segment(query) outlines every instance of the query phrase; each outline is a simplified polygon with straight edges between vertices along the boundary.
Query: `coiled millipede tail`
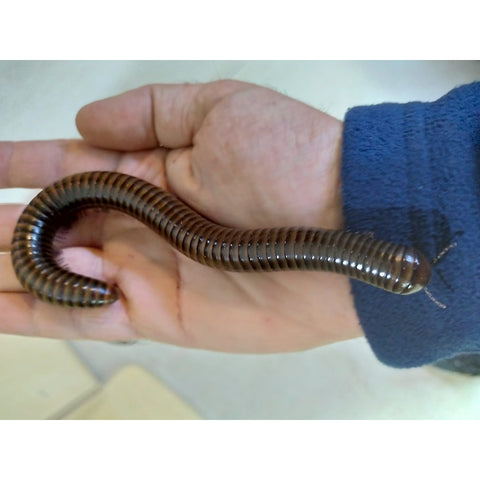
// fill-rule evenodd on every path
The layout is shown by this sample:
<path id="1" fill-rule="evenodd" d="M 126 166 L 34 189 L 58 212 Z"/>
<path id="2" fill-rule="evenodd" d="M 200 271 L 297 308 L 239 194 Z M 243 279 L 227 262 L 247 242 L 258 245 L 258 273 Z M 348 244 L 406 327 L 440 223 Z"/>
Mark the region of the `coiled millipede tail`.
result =
<path id="1" fill-rule="evenodd" d="M 99 280 L 73 273 L 58 265 L 53 246 L 55 234 L 72 213 L 88 208 L 99 207 L 119 210 L 137 219 L 159 234 L 176 249 L 195 261 L 217 269 L 238 272 L 264 272 L 290 270 L 317 270 L 342 274 L 393 293 L 406 294 L 417 292 L 426 286 L 430 277 L 430 265 L 426 258 L 414 248 L 374 239 L 371 235 L 314 228 L 294 227 L 241 230 L 218 225 L 201 216 L 170 193 L 140 179 L 120 173 L 95 171 L 71 175 L 42 190 L 26 207 L 18 220 L 13 236 L 11 254 L 14 270 L 23 287 L 39 299 L 54 304 L 73 307 L 94 307 L 113 303 L 120 295 L 118 288 Z"/>

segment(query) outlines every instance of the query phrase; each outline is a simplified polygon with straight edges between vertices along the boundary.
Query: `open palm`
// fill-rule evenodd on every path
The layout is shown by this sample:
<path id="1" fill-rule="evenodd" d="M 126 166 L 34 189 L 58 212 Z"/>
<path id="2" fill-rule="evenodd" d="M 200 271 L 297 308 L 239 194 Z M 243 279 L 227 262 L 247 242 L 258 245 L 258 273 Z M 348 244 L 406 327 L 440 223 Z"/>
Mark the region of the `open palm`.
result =
<path id="1" fill-rule="evenodd" d="M 241 228 L 305 225 L 341 229 L 340 166 L 341 122 L 301 103 L 267 89 L 240 82 L 222 81 L 207 84 L 147 86 L 85 107 L 77 115 L 77 127 L 85 140 L 40 142 L 0 143 L 0 186 L 41 188 L 69 174 L 92 170 L 112 170 L 136 176 L 170 190 L 201 214 L 223 225 Z M 125 340 L 144 338 L 191 347 L 238 352 L 265 352 L 299 350 L 361 335 L 347 279 L 339 275 L 317 272 L 236 273 L 219 271 L 197 264 L 171 248 L 160 237 L 136 220 L 118 212 L 94 213 L 83 216 L 64 236 L 62 258 L 70 270 L 118 284 L 124 296 L 122 300 L 101 309 L 69 309 L 42 303 L 23 291 L 13 272 L 8 253 L 0 256 L 0 331 L 27 335 L 108 340 Z M 15 223 L 23 206 L 0 206 L 2 250 L 8 250 Z"/>

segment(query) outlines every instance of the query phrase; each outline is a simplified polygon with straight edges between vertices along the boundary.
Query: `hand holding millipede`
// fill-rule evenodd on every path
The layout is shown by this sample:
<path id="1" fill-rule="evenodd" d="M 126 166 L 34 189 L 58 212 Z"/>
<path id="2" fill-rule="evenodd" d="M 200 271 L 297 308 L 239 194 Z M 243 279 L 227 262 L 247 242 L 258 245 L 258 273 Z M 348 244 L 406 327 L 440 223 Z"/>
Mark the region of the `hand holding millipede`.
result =
<path id="1" fill-rule="evenodd" d="M 137 219 L 115 211 L 88 212 L 72 225 L 69 213 L 61 238 L 61 265 L 66 269 L 54 287 L 52 280 L 36 273 L 21 263 L 22 249 L 39 233 L 19 241 L 13 252 L 18 270 L 24 280 L 36 279 L 57 302 L 66 292 L 66 303 L 87 298 L 86 290 L 76 290 L 61 283 L 77 273 L 105 283 L 100 292 L 121 296 L 107 308 L 59 308 L 35 298 L 18 282 L 9 256 L 4 256 L 0 286 L 0 331 L 57 337 L 126 340 L 141 338 L 217 350 L 261 352 L 298 350 L 362 335 L 347 276 L 323 271 L 268 271 L 276 268 L 312 268 L 322 261 L 318 247 L 332 241 L 335 248 L 326 255 L 337 258 L 341 242 L 356 239 L 356 252 L 361 238 L 320 232 L 319 228 L 341 232 L 343 225 L 340 173 L 342 122 L 301 103 L 267 89 L 238 82 L 219 82 L 201 85 L 162 85 L 143 88 L 84 107 L 78 116 L 78 129 L 86 141 L 25 142 L 1 146 L 0 178 L 4 187 L 25 187 L 45 189 L 33 205 L 54 203 L 40 230 L 53 222 L 41 248 L 51 243 L 55 228 L 64 224 L 58 207 L 71 195 L 98 196 L 99 177 L 107 194 L 121 201 L 120 187 L 128 193 L 125 200 L 150 222 L 160 222 L 163 209 L 146 211 L 146 203 L 132 195 L 136 189 L 149 197 L 149 202 L 166 200 L 189 217 L 169 224 L 170 234 L 206 265 L 190 259 Z M 4 206 L 4 246 L 10 244 L 21 209 Z M 207 219 L 220 227 L 210 227 L 208 247 L 195 236 L 199 226 L 205 227 Z M 263 267 L 267 271 L 233 272 L 217 266 L 245 269 Z M 41 213 L 32 206 L 27 224 Z M 377 240 L 365 234 L 363 249 Z M 48 273 L 58 274 L 57 266 L 50 263 Z M 186 220 L 190 221 L 188 233 L 179 226 Z M 54 251 L 48 262 L 58 261 Z M 35 262 L 43 251 L 35 250 Z M 82 186 L 73 179 L 87 180 Z M 105 174 L 82 174 L 94 171 Z"/>

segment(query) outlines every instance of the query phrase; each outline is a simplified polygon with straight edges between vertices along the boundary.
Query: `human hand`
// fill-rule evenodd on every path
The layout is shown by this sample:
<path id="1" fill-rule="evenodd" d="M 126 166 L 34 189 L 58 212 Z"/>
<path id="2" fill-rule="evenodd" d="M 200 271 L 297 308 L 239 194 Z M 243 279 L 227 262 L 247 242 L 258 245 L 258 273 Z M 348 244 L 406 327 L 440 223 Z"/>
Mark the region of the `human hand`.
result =
<path id="1" fill-rule="evenodd" d="M 306 226 L 338 229 L 342 227 L 340 179 L 341 122 L 299 102 L 267 89 L 240 82 L 222 81 L 205 84 L 148 86 L 85 106 L 77 115 L 77 126 L 84 140 L 38 142 L 0 143 L 0 187 L 41 188 L 67 175 L 90 170 L 112 170 L 136 176 L 170 190 L 200 213 L 221 224 L 241 228 L 285 226 Z M 117 212 L 87 214 L 66 233 L 63 260 L 72 271 L 118 284 L 124 296 L 122 300 L 101 309 L 68 309 L 43 303 L 23 291 L 13 272 L 9 254 L 0 256 L 0 332 L 66 338 L 86 338 L 111 341 L 143 338 L 190 347 L 236 352 L 266 352 L 299 350 L 362 335 L 351 297 L 349 280 L 343 276 L 321 272 L 235 273 L 215 270 L 196 263 L 174 250 L 160 237 L 137 221 Z M 2 250 L 8 250 L 15 223 L 24 206 L 2 205 L 0 209 Z"/>

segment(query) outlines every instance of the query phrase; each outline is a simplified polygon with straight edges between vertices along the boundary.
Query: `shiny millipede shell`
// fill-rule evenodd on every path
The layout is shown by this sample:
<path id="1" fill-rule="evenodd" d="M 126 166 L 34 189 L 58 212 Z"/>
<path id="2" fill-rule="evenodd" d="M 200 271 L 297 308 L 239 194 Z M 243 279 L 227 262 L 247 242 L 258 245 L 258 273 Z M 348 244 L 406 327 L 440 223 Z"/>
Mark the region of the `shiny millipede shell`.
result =
<path id="1" fill-rule="evenodd" d="M 239 230 L 218 225 L 201 216 L 170 193 L 140 179 L 120 173 L 99 171 L 71 175 L 42 190 L 27 206 L 19 219 L 14 232 L 11 253 L 14 270 L 23 287 L 39 299 L 55 304 L 73 307 L 95 307 L 112 303 L 119 298 L 119 289 L 102 281 L 73 273 L 58 265 L 53 248 L 54 235 L 73 212 L 92 207 L 104 207 L 121 211 L 139 220 L 163 237 L 176 249 L 195 261 L 217 269 L 240 272 L 263 272 L 293 270 L 318 270 L 342 274 L 393 293 L 404 294 L 414 293 L 426 286 L 430 278 L 430 264 L 422 254 L 413 248 L 375 239 L 371 235 L 314 228 L 294 227 Z"/>

